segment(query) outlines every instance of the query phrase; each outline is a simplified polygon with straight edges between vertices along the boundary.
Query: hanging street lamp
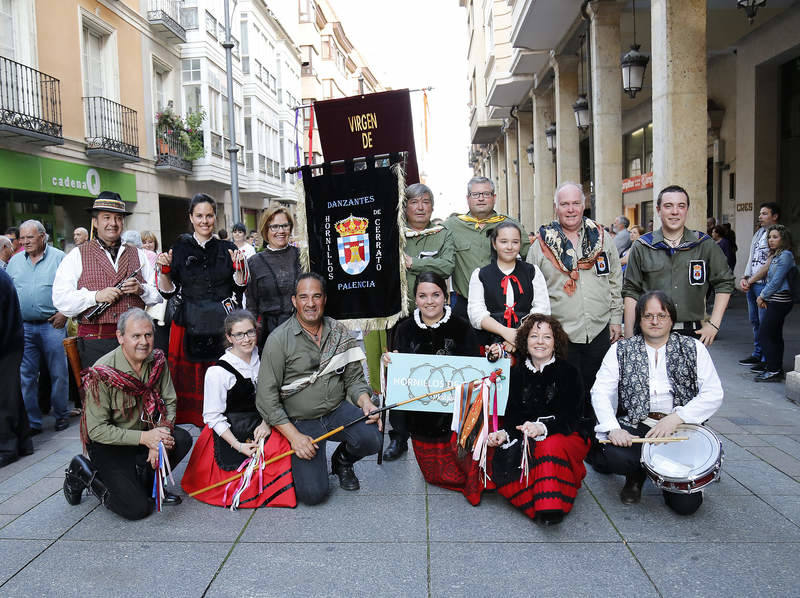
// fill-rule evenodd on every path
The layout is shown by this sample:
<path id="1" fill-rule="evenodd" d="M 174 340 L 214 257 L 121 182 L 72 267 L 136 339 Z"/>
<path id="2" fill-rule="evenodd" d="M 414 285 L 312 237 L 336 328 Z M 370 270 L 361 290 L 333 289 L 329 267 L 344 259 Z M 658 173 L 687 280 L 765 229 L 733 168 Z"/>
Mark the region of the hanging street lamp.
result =
<path id="1" fill-rule="evenodd" d="M 633 43 L 630 48 L 621 59 L 623 85 L 623 89 L 629 97 L 634 98 L 638 92 L 642 89 L 644 78 L 646 68 L 649 62 L 649 55 L 639 52 L 640 46 L 636 42 L 636 1 L 634 0 L 633 5 Z"/>
<path id="2" fill-rule="evenodd" d="M 591 119 L 589 109 L 589 103 L 586 94 L 580 94 L 577 100 L 573 105 L 573 109 L 577 127 L 582 131 L 586 131 L 591 124 Z"/>
<path id="3" fill-rule="evenodd" d="M 545 129 L 546 142 L 548 150 L 555 154 L 556 150 L 556 132 L 557 130 L 555 122 L 552 122 L 550 126 Z"/>
<path id="4" fill-rule="evenodd" d="M 737 8 L 743 8 L 748 19 L 750 24 L 752 25 L 757 12 L 758 8 L 766 6 L 766 0 L 737 0 Z"/>
<path id="5" fill-rule="evenodd" d="M 528 146 L 527 145 L 526 151 L 527 159 L 530 166 L 534 166 L 534 145 L 532 140 Z"/>

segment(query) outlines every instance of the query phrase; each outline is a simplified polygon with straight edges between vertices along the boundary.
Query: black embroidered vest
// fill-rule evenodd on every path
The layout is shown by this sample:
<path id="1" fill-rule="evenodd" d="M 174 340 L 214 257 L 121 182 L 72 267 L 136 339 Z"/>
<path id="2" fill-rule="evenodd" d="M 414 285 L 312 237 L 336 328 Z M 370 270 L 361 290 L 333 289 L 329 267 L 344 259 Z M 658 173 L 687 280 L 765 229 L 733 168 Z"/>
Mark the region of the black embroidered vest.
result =
<path id="1" fill-rule="evenodd" d="M 484 289 L 484 300 L 491 317 L 501 324 L 513 328 L 518 327 L 521 319 L 530 313 L 533 302 L 533 286 L 532 281 L 535 274 L 535 266 L 526 262 L 517 260 L 515 268 L 509 275 L 508 284 L 512 284 L 514 295 L 514 301 L 513 310 L 518 318 L 509 325 L 504 315 L 506 310 L 506 293 L 502 284 L 506 276 L 499 268 L 495 259 L 491 263 L 479 270 L 479 277 Z M 515 281 L 510 277 L 516 277 Z"/>

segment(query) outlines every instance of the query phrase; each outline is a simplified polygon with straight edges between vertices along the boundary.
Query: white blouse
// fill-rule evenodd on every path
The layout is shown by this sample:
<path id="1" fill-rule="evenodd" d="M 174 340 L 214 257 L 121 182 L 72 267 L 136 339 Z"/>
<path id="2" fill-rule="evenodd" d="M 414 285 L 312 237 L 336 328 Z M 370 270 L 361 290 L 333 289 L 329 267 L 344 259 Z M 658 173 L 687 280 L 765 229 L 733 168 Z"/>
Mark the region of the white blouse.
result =
<path id="1" fill-rule="evenodd" d="M 484 287 L 479 278 L 479 268 L 475 268 L 471 276 L 469 285 L 468 308 L 468 315 L 470 322 L 474 328 L 481 330 L 481 323 L 484 318 L 491 315 L 485 303 Z M 546 279 L 538 266 L 534 265 L 535 272 L 532 280 L 534 295 L 533 302 L 529 313 L 538 313 L 550 316 L 551 308 Z M 507 284 L 506 291 L 506 305 L 514 305 L 514 295 L 513 284 Z M 499 268 L 507 276 L 515 269 L 513 267 L 509 269 Z"/>
<path id="2" fill-rule="evenodd" d="M 231 427 L 224 413 L 227 403 L 227 393 L 236 383 L 236 376 L 220 366 L 214 365 L 206 371 L 204 386 L 203 420 L 219 436 Z M 260 361 L 257 348 L 254 347 L 249 364 L 232 353 L 228 348 L 219 361 L 225 361 L 233 366 L 243 377 L 251 379 L 257 387 L 257 383 Z"/>

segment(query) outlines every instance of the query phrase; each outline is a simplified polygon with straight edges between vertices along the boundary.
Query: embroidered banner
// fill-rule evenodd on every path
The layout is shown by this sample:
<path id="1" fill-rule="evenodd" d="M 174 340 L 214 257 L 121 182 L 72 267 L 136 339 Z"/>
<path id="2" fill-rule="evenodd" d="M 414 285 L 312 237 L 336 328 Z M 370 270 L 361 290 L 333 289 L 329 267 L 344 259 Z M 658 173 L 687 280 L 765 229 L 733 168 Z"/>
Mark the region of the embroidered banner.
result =
<path id="1" fill-rule="evenodd" d="M 327 161 L 343 160 L 368 155 L 377 155 L 394 152 L 407 152 L 406 171 L 406 185 L 419 182 L 409 90 L 402 89 L 315 102 L 314 109 L 324 156 Z"/>
<path id="2" fill-rule="evenodd" d="M 509 391 L 508 380 L 511 365 L 509 359 L 501 359 L 493 363 L 482 357 L 468 357 L 437 355 L 422 355 L 398 353 L 391 353 L 391 362 L 387 369 L 386 403 L 391 404 L 454 386 L 487 376 L 500 367 L 507 379 L 497 380 L 498 415 L 504 415 Z M 396 408 L 399 410 L 449 413 L 453 412 L 454 391 L 449 391 Z"/>
<path id="3" fill-rule="evenodd" d="M 400 315 L 404 293 L 401 284 L 405 279 L 405 272 L 401 270 L 399 225 L 400 189 L 404 188 L 401 154 L 392 154 L 389 159 L 377 161 L 369 158 L 355 163 L 351 160 L 346 161 L 340 172 L 332 170 L 330 162 L 314 168 L 302 167 L 308 240 L 309 268 L 326 278 L 328 296 L 325 314 L 344 322 L 351 328 L 371 329 L 392 325 Z"/>

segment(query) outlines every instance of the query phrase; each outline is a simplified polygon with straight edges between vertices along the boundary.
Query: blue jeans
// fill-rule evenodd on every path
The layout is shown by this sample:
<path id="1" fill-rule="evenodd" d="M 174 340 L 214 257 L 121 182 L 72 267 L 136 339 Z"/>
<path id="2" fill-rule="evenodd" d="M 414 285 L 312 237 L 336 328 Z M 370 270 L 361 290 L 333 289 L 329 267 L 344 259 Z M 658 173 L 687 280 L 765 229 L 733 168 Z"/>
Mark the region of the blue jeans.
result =
<path id="1" fill-rule="evenodd" d="M 746 294 L 749 318 L 753 331 L 753 349 L 752 356 L 763 360 L 763 350 L 759 342 L 759 333 L 760 323 L 763 318 L 765 310 L 758 307 L 756 303 L 757 298 L 765 286 L 763 282 L 758 282 L 751 285 Z"/>
<path id="2" fill-rule="evenodd" d="M 51 402 L 56 419 L 66 418 L 68 414 L 68 372 L 66 355 L 62 343 L 66 335 L 66 328 L 56 329 L 48 322 L 40 323 L 24 322 L 24 350 L 20 373 L 23 398 L 31 428 L 42 429 L 42 414 L 38 404 L 38 395 L 40 359 L 46 360 L 52 383 Z"/>

